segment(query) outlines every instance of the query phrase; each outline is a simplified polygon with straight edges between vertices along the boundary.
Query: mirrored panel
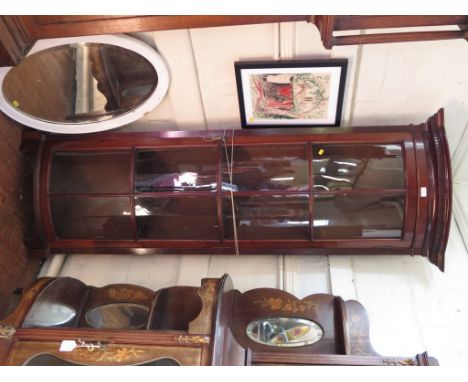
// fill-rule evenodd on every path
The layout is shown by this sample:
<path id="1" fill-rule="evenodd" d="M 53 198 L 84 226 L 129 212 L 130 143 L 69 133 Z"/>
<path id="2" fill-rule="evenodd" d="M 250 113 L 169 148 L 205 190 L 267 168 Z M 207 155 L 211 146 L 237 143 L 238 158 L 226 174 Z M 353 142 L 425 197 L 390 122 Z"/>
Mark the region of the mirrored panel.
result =
<path id="1" fill-rule="evenodd" d="M 364 144 L 346 145 L 325 145 L 313 145 L 313 160 L 312 160 L 315 191 L 345 190 L 358 189 L 405 189 L 402 147 L 397 144 L 369 145 Z"/>
<path id="2" fill-rule="evenodd" d="M 234 204 L 236 219 L 238 239 L 243 239 L 264 240 L 269 239 L 274 240 L 278 239 L 305 240 L 309 240 L 309 216 L 308 195 L 274 195 L 272 196 L 242 196 L 234 197 Z M 224 234 L 225 239 L 234 240 L 232 209 L 231 200 L 229 196 L 223 197 L 223 212 Z"/>
<path id="3" fill-rule="evenodd" d="M 15 109 L 33 118 L 55 123 L 85 123 L 108 120 L 131 111 L 144 102 L 154 91 L 159 81 L 154 67 L 146 58 L 135 52 L 116 45 L 84 42 L 58 46 L 37 52 L 23 59 L 20 64 L 10 70 L 4 80 L 2 89 L 4 97 Z"/>
<path id="4" fill-rule="evenodd" d="M 223 162 L 223 191 L 232 191 L 277 191 L 281 190 L 294 191 L 308 191 L 309 187 L 308 165 L 307 154 L 307 145 L 303 144 L 291 144 L 289 145 L 236 146 L 235 145 L 232 160 L 234 164 L 232 184 L 230 183 L 228 163 L 224 149 L 222 154 Z M 229 163 L 231 160 L 231 152 L 232 148 L 228 145 L 227 150 Z"/>
<path id="5" fill-rule="evenodd" d="M 107 329 L 140 329 L 145 327 L 148 318 L 149 310 L 146 306 L 132 303 L 110 303 L 93 308 L 88 311 L 85 316 L 87 323 L 91 326 L 98 329 L 102 328 Z"/>
<path id="6" fill-rule="evenodd" d="M 78 280 L 70 278 L 58 278 L 50 283 L 39 295 L 29 311 L 22 326 L 26 328 L 33 327 L 54 327 L 58 326 L 75 327 L 88 292 L 87 286 Z"/>
<path id="7" fill-rule="evenodd" d="M 77 313 L 75 309 L 71 306 L 67 305 L 63 303 L 49 302 L 44 302 L 35 306 L 34 310 L 29 314 L 25 325 L 30 326 L 45 327 L 60 326 L 65 324 L 71 321 L 75 318 Z"/>
<path id="8" fill-rule="evenodd" d="M 215 196 L 196 196 L 192 197 L 141 197 L 135 198 L 135 213 L 137 225 L 138 239 L 171 240 L 183 239 L 186 240 L 219 240 L 219 229 L 217 209 L 217 201 Z"/>
<path id="9" fill-rule="evenodd" d="M 131 205 L 129 197 L 96 197 L 51 197 L 50 201 L 51 209 L 55 232 L 58 238 L 63 239 L 86 239 L 101 240 L 112 239 L 116 240 L 133 239 L 133 234 L 131 220 Z"/>
<path id="10" fill-rule="evenodd" d="M 201 147 L 189 148 L 185 147 L 183 148 L 160 148 L 157 150 L 141 150 L 137 151 L 135 177 L 135 192 L 141 192 L 187 191 L 217 191 L 217 169 L 218 147 Z"/>
<path id="11" fill-rule="evenodd" d="M 291 317 L 271 317 L 269 318 L 263 318 L 251 321 L 246 328 L 246 333 L 249 338 L 255 342 L 269 346 L 286 347 L 299 347 L 313 344 L 321 340 L 324 334 L 322 328 L 316 323 L 307 319 Z"/>
<path id="12" fill-rule="evenodd" d="M 405 193 L 399 193 L 387 195 L 380 194 L 330 194 L 315 194 L 314 199 L 314 208 L 313 235 L 315 239 L 340 239 L 363 238 L 401 238 L 405 212 Z"/>
<path id="13" fill-rule="evenodd" d="M 130 190 L 130 168 L 131 158 L 130 151 L 126 152 L 89 152 L 85 151 L 79 152 L 64 152 L 55 152 L 52 161 L 49 189 L 51 193 L 128 193 Z"/>

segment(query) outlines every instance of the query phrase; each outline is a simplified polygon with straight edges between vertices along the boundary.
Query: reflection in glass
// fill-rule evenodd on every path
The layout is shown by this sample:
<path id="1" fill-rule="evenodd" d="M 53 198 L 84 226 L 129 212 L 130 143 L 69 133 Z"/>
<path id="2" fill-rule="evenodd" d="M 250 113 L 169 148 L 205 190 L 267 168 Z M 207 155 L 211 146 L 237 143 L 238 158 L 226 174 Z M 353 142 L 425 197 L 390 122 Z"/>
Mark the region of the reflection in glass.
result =
<path id="1" fill-rule="evenodd" d="M 306 319 L 290 317 L 274 317 L 270 318 L 263 318 L 252 321 L 248 324 L 246 331 L 248 337 L 252 340 L 259 343 L 270 346 L 287 347 L 296 347 L 309 345 L 320 341 L 324 334 L 322 328 L 316 323 Z"/>
<path id="2" fill-rule="evenodd" d="M 45 287 L 36 299 L 29 311 L 23 323 L 23 327 L 53 327 L 58 326 L 75 327 L 76 323 L 87 295 L 87 286 L 78 280 L 70 278 L 58 278 Z"/>
<path id="3" fill-rule="evenodd" d="M 137 152 L 136 162 L 135 183 L 135 191 L 140 192 L 186 191 L 216 191 L 217 187 L 217 159 L 218 151 L 217 147 L 206 147 L 204 148 L 161 148 L 156 151 L 142 150 Z"/>
<path id="4" fill-rule="evenodd" d="M 404 217 L 405 195 L 401 193 L 389 195 L 370 194 L 362 195 L 354 195 L 316 194 L 314 198 L 314 213 L 313 232 L 315 239 L 336 239 L 359 238 L 400 238 L 402 234 L 402 230 Z"/>
<path id="5" fill-rule="evenodd" d="M 3 93 L 7 101 L 18 110 L 35 118 L 56 123 L 83 123 L 107 120 L 131 111 L 144 102 L 153 92 L 157 84 L 156 71 L 151 63 L 135 52 L 118 46 L 94 43 L 79 43 L 55 47 L 38 52 L 24 58 L 20 64 L 9 71 L 3 83 Z"/>
<path id="6" fill-rule="evenodd" d="M 130 199 L 126 197 L 88 197 L 84 198 L 74 197 L 52 197 L 50 200 L 55 232 L 58 237 L 62 239 L 87 239 L 100 240 L 111 239 L 120 240 L 133 238 L 131 219 L 131 210 Z"/>
<path id="7" fill-rule="evenodd" d="M 138 238 L 143 239 L 170 240 L 182 239 L 191 240 L 219 240 L 218 222 L 217 213 L 217 202 L 215 196 L 197 196 L 195 197 L 143 197 L 135 198 L 135 211 L 137 226 Z"/>
<path id="8" fill-rule="evenodd" d="M 86 320 L 90 326 L 95 328 L 118 329 L 140 329 L 145 327 L 147 321 L 149 309 L 145 306 L 132 303 L 112 303 L 110 304 L 102 305 L 89 310 L 86 314 Z"/>
<path id="9" fill-rule="evenodd" d="M 55 152 L 52 162 L 50 181 L 50 193 L 129 193 L 129 181 L 130 165 L 131 161 L 130 152 L 123 152 L 119 153 L 113 152 Z"/>
<path id="10" fill-rule="evenodd" d="M 292 195 L 282 196 L 278 195 L 276 196 L 239 196 L 234 199 L 238 238 L 241 239 L 277 239 L 308 240 L 309 234 L 308 195 Z M 224 235 L 226 239 L 234 240 L 232 216 L 232 210 L 230 197 L 223 197 L 223 209 Z"/>
<path id="11" fill-rule="evenodd" d="M 353 145 L 328 145 L 313 145 L 313 165 L 314 187 L 317 191 L 364 189 L 405 189 L 402 147 L 396 144 L 376 145 L 357 144 Z"/>
<path id="12" fill-rule="evenodd" d="M 234 158 L 233 184 L 232 186 L 234 191 L 257 191 L 272 190 L 277 191 L 281 190 L 296 191 L 307 191 L 309 187 L 308 174 L 307 145 L 303 144 L 293 144 L 291 145 L 240 146 L 234 146 Z M 223 162 L 223 190 L 229 190 L 229 174 L 226 162 L 226 156 L 222 154 Z M 228 147 L 228 157 L 231 158 L 231 147 Z"/>

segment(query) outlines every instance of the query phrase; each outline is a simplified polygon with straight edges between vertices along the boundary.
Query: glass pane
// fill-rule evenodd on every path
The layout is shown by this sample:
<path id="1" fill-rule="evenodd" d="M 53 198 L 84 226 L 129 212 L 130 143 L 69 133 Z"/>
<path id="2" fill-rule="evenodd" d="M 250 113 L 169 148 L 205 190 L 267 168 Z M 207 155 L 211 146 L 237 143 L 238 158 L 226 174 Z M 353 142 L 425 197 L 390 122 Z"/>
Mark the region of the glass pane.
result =
<path id="1" fill-rule="evenodd" d="M 181 191 L 215 191 L 217 188 L 217 169 L 218 147 L 209 147 L 187 148 L 183 148 L 162 148 L 155 151 L 138 151 L 136 159 L 135 188 L 136 192 Z"/>
<path id="2" fill-rule="evenodd" d="M 26 328 L 33 327 L 50 327 L 59 326 L 74 327 L 80 314 L 82 306 L 87 296 L 87 286 L 78 280 L 71 278 L 58 278 L 50 283 L 39 295 L 28 313 L 22 326 Z"/>
<path id="3" fill-rule="evenodd" d="M 85 366 L 84 364 L 80 364 L 65 360 L 56 356 L 52 354 L 41 354 L 34 356 L 27 361 L 23 366 Z M 159 359 L 150 361 L 139 364 L 134 366 L 181 366 L 176 360 L 169 358 L 161 358 Z M 99 364 L 99 362 L 96 362 L 92 364 Z M 116 348 L 118 354 L 119 350 L 120 349 Z M 126 350 L 122 350 L 123 353 Z M 98 357 L 95 358 L 97 361 Z M 138 352 L 138 348 L 136 351 Z"/>
<path id="4" fill-rule="evenodd" d="M 315 190 L 382 189 L 405 189 L 402 149 L 399 144 L 371 145 L 360 144 L 352 145 L 328 145 L 313 145 L 313 162 L 314 186 Z"/>
<path id="5" fill-rule="evenodd" d="M 219 233 L 217 207 L 216 197 L 173 197 L 143 198 L 135 198 L 135 212 L 137 223 L 138 237 L 144 239 L 150 239 L 163 240 L 167 239 L 206 240 L 219 240 Z"/>
<path id="6" fill-rule="evenodd" d="M 118 329 L 140 329 L 145 327 L 149 314 L 149 310 L 146 306 L 132 303 L 120 302 L 122 303 L 112 303 L 98 306 L 86 312 L 85 318 L 89 325 L 95 328 Z"/>
<path id="7" fill-rule="evenodd" d="M 263 318 L 252 321 L 248 324 L 246 331 L 248 337 L 252 340 L 259 343 L 270 346 L 283 347 L 296 347 L 309 345 L 320 341 L 324 334 L 322 328 L 316 323 L 306 319 L 291 317 L 273 317 L 269 318 Z"/>
<path id="8" fill-rule="evenodd" d="M 237 226 L 238 239 L 273 239 L 302 239 L 307 240 L 309 237 L 309 218 L 308 195 L 289 195 L 287 196 L 255 196 L 235 197 L 234 201 Z M 223 198 L 223 210 L 224 234 L 226 239 L 234 239 L 232 214 L 232 210 L 230 197 L 227 196 Z"/>
<path id="9" fill-rule="evenodd" d="M 55 193 L 128 193 L 130 188 L 129 186 L 130 168 L 131 159 L 130 152 L 117 153 L 95 152 L 58 152 L 53 155 L 50 182 L 50 192 Z"/>
<path id="10" fill-rule="evenodd" d="M 24 58 L 19 65 L 12 68 L 8 73 L 3 83 L 3 93 L 7 101 L 18 110 L 35 118 L 56 123 L 85 123 L 107 120 L 131 111 L 144 102 L 153 92 L 157 84 L 157 75 L 153 65 L 147 60 L 136 52 L 113 45 L 90 43 L 77 43 L 46 49 Z"/>
<path id="11" fill-rule="evenodd" d="M 71 198 L 53 197 L 51 200 L 51 208 L 55 231 L 58 237 L 64 239 L 90 239 L 94 240 L 107 239 L 119 240 L 120 239 L 133 239 L 131 220 L 131 210 L 130 199 L 125 197 L 101 197 Z"/>
<path id="12" fill-rule="evenodd" d="M 401 194 L 391 195 L 365 194 L 367 195 L 339 195 L 327 194 L 315 195 L 314 202 L 314 209 L 313 234 L 315 239 L 337 239 L 360 238 L 401 238 L 405 208 L 404 203 L 405 196 L 402 192 Z"/>
<path id="13" fill-rule="evenodd" d="M 309 187 L 307 149 L 306 145 L 270 145 L 266 146 L 235 146 L 233 158 L 233 181 L 232 187 L 234 191 L 282 190 L 301 191 L 307 191 Z M 229 191 L 231 187 L 225 151 L 223 149 L 223 190 Z M 228 151 L 228 158 L 231 162 L 231 147 L 227 147 Z"/>

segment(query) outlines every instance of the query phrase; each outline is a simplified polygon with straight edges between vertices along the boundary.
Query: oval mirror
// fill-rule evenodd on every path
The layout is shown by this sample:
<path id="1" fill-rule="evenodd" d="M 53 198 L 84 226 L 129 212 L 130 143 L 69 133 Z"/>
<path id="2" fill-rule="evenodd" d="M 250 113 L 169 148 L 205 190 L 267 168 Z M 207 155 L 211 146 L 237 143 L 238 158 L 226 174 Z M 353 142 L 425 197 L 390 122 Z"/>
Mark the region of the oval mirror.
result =
<path id="1" fill-rule="evenodd" d="M 263 318 L 251 321 L 248 325 L 246 331 L 248 337 L 255 342 L 270 346 L 289 347 L 296 347 L 309 345 L 318 342 L 323 336 L 323 329 L 316 323 L 307 319 L 290 317 L 274 317 L 272 318 Z"/>
<path id="2" fill-rule="evenodd" d="M 132 303 L 111 303 L 96 307 L 88 311 L 85 316 L 86 320 L 90 326 L 95 328 L 116 329 L 139 329 L 144 328 L 147 322 L 149 310 L 146 306 Z"/>
<path id="3" fill-rule="evenodd" d="M 128 36 L 110 36 L 103 35 L 45 40 L 40 40 L 18 66 L 10 68 L 0 68 L 0 109 L 12 118 L 23 124 L 40 130 L 57 133 L 88 133 L 112 129 L 135 121 L 160 103 L 167 92 L 169 81 L 168 69 L 161 57 L 154 48 L 139 40 Z"/>

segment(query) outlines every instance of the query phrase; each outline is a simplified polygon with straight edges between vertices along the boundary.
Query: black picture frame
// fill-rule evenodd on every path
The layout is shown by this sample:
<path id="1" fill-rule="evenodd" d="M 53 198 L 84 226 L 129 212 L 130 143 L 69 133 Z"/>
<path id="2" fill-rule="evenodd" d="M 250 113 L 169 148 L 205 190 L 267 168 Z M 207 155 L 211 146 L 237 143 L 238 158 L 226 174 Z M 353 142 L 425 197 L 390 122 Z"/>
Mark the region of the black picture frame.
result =
<path id="1" fill-rule="evenodd" d="M 242 61 L 234 63 L 242 128 L 312 127 L 339 127 L 341 123 L 342 110 L 348 63 L 347 59 L 318 59 L 316 60 L 259 61 Z"/>

